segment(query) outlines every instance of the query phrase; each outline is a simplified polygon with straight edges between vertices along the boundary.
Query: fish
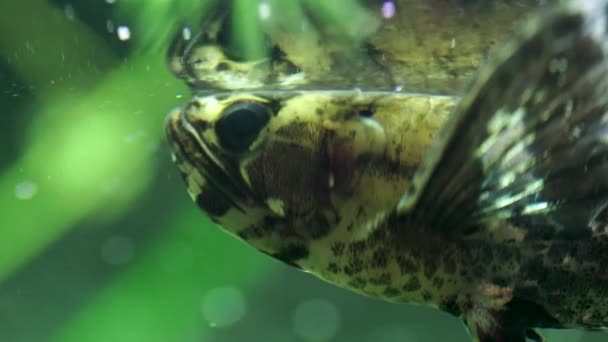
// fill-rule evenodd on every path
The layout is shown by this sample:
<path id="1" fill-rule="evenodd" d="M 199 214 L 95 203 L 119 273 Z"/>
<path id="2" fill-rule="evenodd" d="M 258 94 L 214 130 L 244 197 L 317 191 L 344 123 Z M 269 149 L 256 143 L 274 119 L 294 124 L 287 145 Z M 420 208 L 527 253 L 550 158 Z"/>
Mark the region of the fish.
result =
<path id="1" fill-rule="evenodd" d="M 608 325 L 608 1 L 602 0 L 556 2 L 525 22 L 486 59 L 462 96 L 398 91 L 264 88 L 219 91 L 197 96 L 168 115 L 165 125 L 172 156 L 193 201 L 216 225 L 265 254 L 329 282 L 362 294 L 393 302 L 429 305 L 461 319 L 474 341 L 492 342 L 546 341 L 539 328 L 600 330 Z"/>

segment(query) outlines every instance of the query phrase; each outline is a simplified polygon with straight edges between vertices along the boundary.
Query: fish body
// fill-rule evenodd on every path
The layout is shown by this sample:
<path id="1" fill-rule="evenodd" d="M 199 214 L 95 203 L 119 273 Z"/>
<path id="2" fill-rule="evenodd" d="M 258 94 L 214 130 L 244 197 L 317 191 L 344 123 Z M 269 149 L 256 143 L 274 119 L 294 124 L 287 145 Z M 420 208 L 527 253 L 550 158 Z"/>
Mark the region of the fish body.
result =
<path id="1" fill-rule="evenodd" d="M 175 161 L 193 200 L 218 225 L 266 254 L 343 287 L 384 300 L 431 305 L 463 319 L 475 341 L 544 341 L 537 328 L 576 328 L 599 329 L 608 325 L 608 221 L 608 23 L 608 2 L 599 0 L 559 2 L 523 24 L 479 69 L 465 94 L 372 90 L 292 89 L 288 83 L 295 80 L 280 73 L 266 74 L 278 83 L 268 89 L 257 87 L 222 90 L 197 96 L 187 105 L 171 112 L 165 125 Z M 208 85 L 212 73 L 187 78 L 192 84 L 201 79 Z"/>

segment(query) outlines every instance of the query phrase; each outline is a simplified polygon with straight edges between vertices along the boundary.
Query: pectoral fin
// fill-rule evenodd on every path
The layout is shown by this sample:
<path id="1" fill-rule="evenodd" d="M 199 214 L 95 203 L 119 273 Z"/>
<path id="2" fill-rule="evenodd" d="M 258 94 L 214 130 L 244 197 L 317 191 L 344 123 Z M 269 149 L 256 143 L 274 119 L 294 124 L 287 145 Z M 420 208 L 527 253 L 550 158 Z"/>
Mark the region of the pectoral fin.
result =
<path id="1" fill-rule="evenodd" d="M 460 234 L 486 229 L 493 220 L 506 220 L 529 231 L 547 227 L 556 234 L 572 236 L 589 234 L 599 229 L 608 230 L 608 56 L 608 6 L 605 0 L 562 2 L 529 21 L 489 59 L 432 148 L 416 175 L 411 189 L 400 201 L 397 211 L 418 226 L 452 234 Z"/>

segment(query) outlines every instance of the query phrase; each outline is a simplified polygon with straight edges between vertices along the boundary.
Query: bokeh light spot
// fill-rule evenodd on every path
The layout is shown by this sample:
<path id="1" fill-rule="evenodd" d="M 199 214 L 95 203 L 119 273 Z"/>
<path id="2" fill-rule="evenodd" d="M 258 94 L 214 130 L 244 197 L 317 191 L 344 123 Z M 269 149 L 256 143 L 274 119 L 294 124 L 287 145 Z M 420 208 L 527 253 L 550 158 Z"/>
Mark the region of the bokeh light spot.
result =
<path id="1" fill-rule="evenodd" d="M 208 322 L 210 327 L 225 327 L 233 325 L 242 319 L 246 313 L 246 304 L 244 295 L 239 289 L 227 286 L 225 287 L 219 287 L 209 290 L 204 297 L 201 306 L 201 310 L 204 317 Z"/>
<path id="2" fill-rule="evenodd" d="M 293 320 L 293 327 L 296 335 L 307 340 L 320 341 L 326 341 L 335 336 L 339 328 L 340 316 L 336 307 L 331 303 L 325 300 L 317 299 L 313 299 L 299 304 L 294 313 Z"/>

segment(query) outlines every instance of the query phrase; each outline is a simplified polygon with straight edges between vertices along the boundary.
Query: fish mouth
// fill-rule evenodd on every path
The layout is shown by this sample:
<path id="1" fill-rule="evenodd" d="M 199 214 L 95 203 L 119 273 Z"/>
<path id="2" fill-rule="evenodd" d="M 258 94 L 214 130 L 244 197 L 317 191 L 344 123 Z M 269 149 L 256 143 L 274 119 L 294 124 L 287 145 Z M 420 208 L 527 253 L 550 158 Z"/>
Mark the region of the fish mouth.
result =
<path id="1" fill-rule="evenodd" d="M 212 196 L 207 201 L 224 201 L 232 207 L 246 214 L 245 206 L 253 201 L 253 195 L 250 190 L 240 176 L 238 165 L 223 158 L 213 151 L 213 147 L 199 134 L 194 124 L 188 120 L 185 107 L 175 109 L 169 113 L 165 121 L 166 136 L 173 154 L 173 161 L 179 169 L 193 199 L 197 203 L 201 202 L 200 196 Z M 206 208 L 201 208 L 206 211 L 211 211 Z"/>

